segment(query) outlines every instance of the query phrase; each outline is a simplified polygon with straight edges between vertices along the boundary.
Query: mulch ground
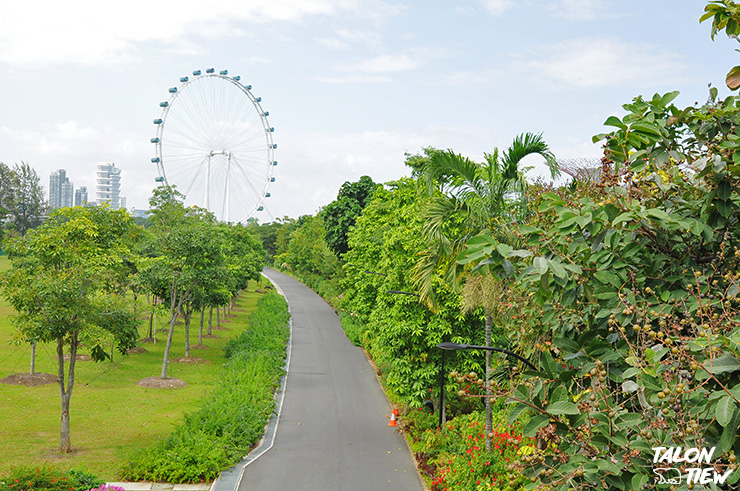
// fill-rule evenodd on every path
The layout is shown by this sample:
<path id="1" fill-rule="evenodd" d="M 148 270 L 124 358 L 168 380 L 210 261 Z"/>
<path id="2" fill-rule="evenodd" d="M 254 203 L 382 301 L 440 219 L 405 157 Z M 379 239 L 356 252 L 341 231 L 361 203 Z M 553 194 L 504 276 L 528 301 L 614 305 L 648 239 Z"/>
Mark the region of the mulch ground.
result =
<path id="1" fill-rule="evenodd" d="M 163 389 L 181 388 L 187 386 L 186 382 L 180 379 L 172 377 L 163 378 L 161 377 L 148 377 L 137 382 L 137 385 L 147 388 L 165 388 Z"/>
<path id="2" fill-rule="evenodd" d="M 4 378 L 0 379 L 0 383 L 10 385 L 22 385 L 32 387 L 58 383 L 58 376 L 46 373 L 15 373 L 17 374 L 12 374 Z"/>

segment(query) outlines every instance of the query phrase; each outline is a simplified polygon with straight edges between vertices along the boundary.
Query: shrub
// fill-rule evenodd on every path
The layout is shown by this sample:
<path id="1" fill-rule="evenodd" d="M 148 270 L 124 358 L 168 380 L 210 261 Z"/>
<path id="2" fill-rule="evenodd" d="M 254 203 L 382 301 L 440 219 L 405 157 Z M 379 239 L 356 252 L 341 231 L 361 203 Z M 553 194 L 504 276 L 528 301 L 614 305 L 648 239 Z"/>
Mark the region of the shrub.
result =
<path id="1" fill-rule="evenodd" d="M 289 336 L 287 302 L 277 293 L 269 293 L 260 299 L 256 310 L 249 320 L 247 329 L 225 346 L 226 361 L 217 385 L 200 410 L 186 416 L 184 421 L 173 434 L 156 445 L 137 454 L 122 473 L 124 479 L 162 481 L 176 483 L 209 481 L 215 479 L 221 471 L 236 464 L 258 441 L 275 405 L 273 394 L 284 371 L 285 347 Z"/>
<path id="2" fill-rule="evenodd" d="M 413 410 L 409 432 L 420 469 L 430 478 L 432 491 L 453 490 L 458 491 L 507 490 L 516 490 L 522 488 L 525 478 L 511 470 L 510 464 L 516 460 L 518 453 L 528 451 L 527 441 L 523 440 L 517 426 L 507 427 L 502 411 L 495 413 L 492 437 L 493 442 L 491 452 L 485 450 L 484 415 L 480 412 L 459 416 L 448 422 L 441 428 L 436 427 L 436 417 L 428 413 Z M 422 428 L 430 423 L 433 427 Z"/>
<path id="3" fill-rule="evenodd" d="M 101 491 L 109 490 L 114 491 L 121 488 L 108 487 L 104 490 L 104 481 L 93 475 L 81 470 L 62 471 L 47 465 L 37 467 L 21 467 L 13 468 L 7 476 L 0 477 L 0 491 L 86 491 L 96 487 Z"/>

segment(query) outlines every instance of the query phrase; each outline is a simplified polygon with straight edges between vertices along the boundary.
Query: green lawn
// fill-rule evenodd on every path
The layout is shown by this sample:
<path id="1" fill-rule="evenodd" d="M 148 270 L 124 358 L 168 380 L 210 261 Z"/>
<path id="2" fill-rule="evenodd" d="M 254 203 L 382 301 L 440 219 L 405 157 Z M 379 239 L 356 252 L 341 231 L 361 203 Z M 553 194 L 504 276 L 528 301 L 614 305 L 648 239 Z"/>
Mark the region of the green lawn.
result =
<path id="1" fill-rule="evenodd" d="M 59 442 L 60 408 L 59 390 L 57 384 L 35 387 L 0 385 L 0 475 L 16 465 L 32 466 L 47 462 L 61 469 L 84 469 L 110 481 L 116 479 L 119 466 L 134 452 L 150 445 L 169 433 L 184 414 L 197 408 L 203 397 L 209 392 L 224 360 L 222 348 L 228 339 L 236 335 L 244 328 L 249 313 L 253 310 L 260 295 L 252 290 L 242 294 L 230 316 L 214 334 L 220 337 L 204 339 L 205 349 L 193 349 L 190 355 L 204 359 L 204 363 L 169 363 L 169 376 L 184 379 L 189 386 L 179 389 L 148 389 L 137 386 L 136 381 L 160 374 L 166 332 L 158 332 L 155 344 L 148 343 L 141 346 L 148 351 L 124 357 L 115 352 L 113 362 L 96 363 L 82 360 L 76 364 L 76 381 L 71 400 L 71 426 L 72 454 L 60 455 L 55 451 Z M 29 372 L 30 346 L 10 344 L 13 329 L 8 319 L 13 310 L 0 298 L 0 379 L 12 373 Z M 57 374 L 55 346 L 46 344 L 37 348 L 36 371 Z M 171 360 L 184 356 L 184 330 L 180 324 L 175 333 Z M 194 319 L 190 342 L 196 344 L 199 319 Z M 158 320 L 158 328 L 164 328 L 167 320 L 163 314 Z M 0 256 L 0 271 L 6 267 L 7 260 Z M 142 338 L 149 323 L 142 322 Z"/>

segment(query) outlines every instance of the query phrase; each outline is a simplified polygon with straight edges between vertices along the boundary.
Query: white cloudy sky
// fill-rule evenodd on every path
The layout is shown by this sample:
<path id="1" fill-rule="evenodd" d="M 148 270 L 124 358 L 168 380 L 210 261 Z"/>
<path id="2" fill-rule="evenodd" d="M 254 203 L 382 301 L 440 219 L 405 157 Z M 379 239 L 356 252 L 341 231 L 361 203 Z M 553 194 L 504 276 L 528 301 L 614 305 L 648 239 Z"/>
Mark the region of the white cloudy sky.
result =
<path id="1" fill-rule="evenodd" d="M 169 0 L 110 2 L 94 0 L 0 2 L 0 161 L 10 164 L 26 160 L 38 171 L 46 188 L 51 171 L 64 167 L 75 186 L 94 188 L 95 164 L 110 160 L 123 170 L 122 192 L 130 207 L 145 208 L 157 174 L 150 139 L 157 132 L 152 120 L 160 115 L 159 102 L 168 98 L 167 90 L 195 69 L 214 67 L 242 77 L 270 113 L 279 164 L 261 220 L 311 213 L 334 199 L 340 184 L 367 175 L 382 183 L 408 174 L 403 153 L 417 153 L 424 147 L 449 148 L 477 160 L 495 147 L 504 148 L 522 131 L 542 132 L 558 158 L 599 157 L 599 147 L 591 143 L 592 135 L 605 131 L 602 122 L 635 96 L 680 89 L 678 104 L 689 105 L 706 99 L 709 82 L 725 95 L 724 74 L 740 60 L 734 49 L 740 46 L 723 36 L 711 42 L 708 23 L 697 23 L 706 2 L 701 0 L 313 0 Z"/>

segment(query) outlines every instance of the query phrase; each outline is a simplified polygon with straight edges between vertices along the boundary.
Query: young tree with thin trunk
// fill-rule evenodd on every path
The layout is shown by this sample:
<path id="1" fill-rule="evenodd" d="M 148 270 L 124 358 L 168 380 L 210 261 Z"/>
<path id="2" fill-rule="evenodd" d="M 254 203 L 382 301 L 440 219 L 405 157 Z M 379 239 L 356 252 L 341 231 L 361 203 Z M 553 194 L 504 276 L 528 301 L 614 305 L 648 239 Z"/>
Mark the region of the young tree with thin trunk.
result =
<path id="1" fill-rule="evenodd" d="M 136 316 L 121 295 L 115 293 L 120 277 L 115 271 L 125 257 L 130 256 L 136 233 L 130 216 L 124 211 L 114 211 L 106 207 L 66 208 L 52 214 L 44 225 L 22 237 L 14 239 L 5 245 L 13 266 L 0 279 L 3 295 L 18 313 L 11 318 L 21 338 L 42 342 L 54 342 L 56 346 L 61 407 L 61 427 L 59 449 L 61 453 L 71 452 L 70 425 L 70 403 L 75 381 L 75 370 L 78 348 L 83 342 L 89 347 L 92 358 L 98 362 L 110 357 L 106 348 L 112 342 L 124 354 L 135 345 L 138 336 Z M 65 355 L 69 355 L 69 364 L 65 364 Z"/>
<path id="2" fill-rule="evenodd" d="M 224 268 L 223 246 L 216 228 L 215 217 L 205 210 L 197 208 L 185 208 L 181 200 L 182 196 L 172 188 L 164 187 L 156 190 L 150 201 L 152 213 L 150 220 L 151 224 L 144 251 L 148 257 L 139 272 L 140 279 L 150 293 L 165 300 L 169 305 L 170 321 L 160 377 L 168 379 L 168 367 L 176 321 L 179 314 L 184 312 L 189 316 L 192 312 L 192 304 L 197 301 L 201 291 L 209 291 L 214 288 L 214 277 L 218 277 Z"/>

